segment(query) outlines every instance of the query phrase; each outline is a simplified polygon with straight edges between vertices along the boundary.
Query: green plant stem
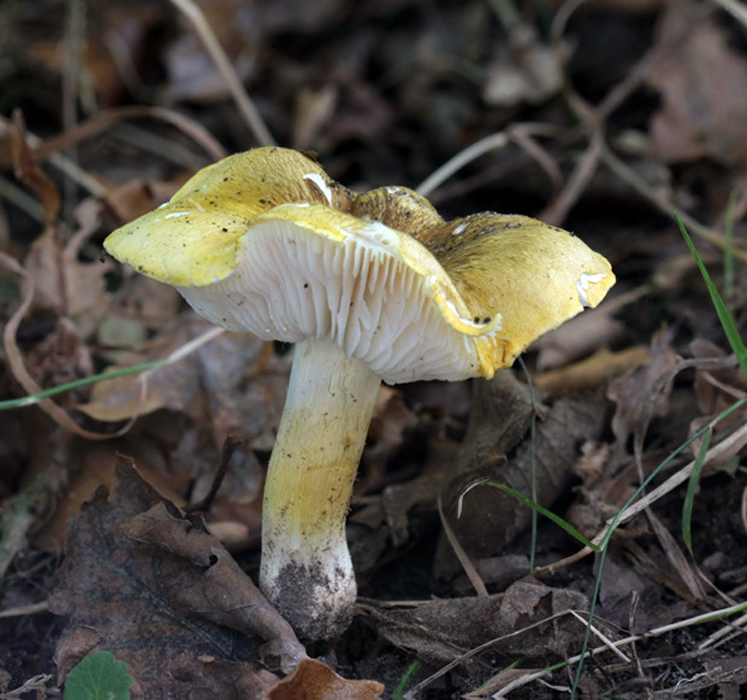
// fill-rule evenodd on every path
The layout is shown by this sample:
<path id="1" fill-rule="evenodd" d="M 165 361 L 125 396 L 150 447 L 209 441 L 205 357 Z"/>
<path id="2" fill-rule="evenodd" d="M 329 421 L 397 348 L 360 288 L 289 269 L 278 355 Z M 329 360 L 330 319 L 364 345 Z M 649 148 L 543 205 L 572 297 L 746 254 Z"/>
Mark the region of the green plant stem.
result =
<path id="1" fill-rule="evenodd" d="M 25 407 L 34 405 L 47 398 L 88 385 L 127 375 L 140 373 L 158 368 L 169 362 L 170 358 L 148 362 L 87 377 L 39 392 L 35 394 L 15 399 L 0 401 L 0 410 L 5 410 Z"/>

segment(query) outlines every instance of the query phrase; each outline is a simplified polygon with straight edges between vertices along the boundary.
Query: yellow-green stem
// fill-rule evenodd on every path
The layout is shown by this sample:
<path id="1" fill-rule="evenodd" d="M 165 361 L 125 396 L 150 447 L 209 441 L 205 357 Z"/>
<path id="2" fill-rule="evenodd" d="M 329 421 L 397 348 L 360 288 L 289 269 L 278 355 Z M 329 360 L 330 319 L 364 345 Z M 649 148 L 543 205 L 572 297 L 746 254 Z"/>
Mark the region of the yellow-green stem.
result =
<path id="1" fill-rule="evenodd" d="M 347 357 L 334 343 L 309 339 L 296 346 L 287 399 L 268 471 L 263 508 L 262 556 L 260 582 L 262 590 L 302 637 L 317 639 L 333 638 L 341 633 L 351 620 L 356 593 L 355 579 L 345 536 L 345 520 L 380 381 L 362 361 Z"/>

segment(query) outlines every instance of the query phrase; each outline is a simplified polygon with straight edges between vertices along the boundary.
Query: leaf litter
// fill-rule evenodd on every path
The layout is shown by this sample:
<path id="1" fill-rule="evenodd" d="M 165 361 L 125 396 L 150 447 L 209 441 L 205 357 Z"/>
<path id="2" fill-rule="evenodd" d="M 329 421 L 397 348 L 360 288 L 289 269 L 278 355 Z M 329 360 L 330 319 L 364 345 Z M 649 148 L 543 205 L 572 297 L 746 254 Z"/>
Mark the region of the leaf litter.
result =
<path id="1" fill-rule="evenodd" d="M 66 615 L 69 623 L 57 647 L 58 664 L 62 677 L 79 661 L 81 653 L 80 629 L 93 644 L 82 653 L 105 647 L 126 663 L 145 696 L 159 692 L 182 693 L 193 686 L 211 687 L 211 674 L 224 675 L 225 665 L 212 663 L 214 658 L 226 660 L 241 668 L 242 683 L 257 683 L 268 677 L 259 665 L 260 639 L 267 645 L 262 653 L 277 658 L 277 667 L 288 673 L 306 653 L 287 623 L 276 613 L 220 544 L 197 522 L 184 518 L 171 502 L 165 501 L 140 477 L 132 466 L 120 464 L 112 501 L 107 488 L 99 488 L 73 522 L 69 546 L 50 601 L 51 611 Z M 173 685 L 164 685 L 168 677 Z"/>
<path id="2" fill-rule="evenodd" d="M 701 441 L 668 458 L 681 444 L 744 396 L 745 385 L 690 256 L 669 216 L 680 208 L 718 285 L 726 278 L 724 222 L 733 201 L 735 277 L 727 300 L 740 330 L 744 321 L 744 188 L 745 22 L 729 3 L 645 2 L 556 5 L 467 2 L 426 8 L 411 2 L 291 4 L 197 3 L 202 12 L 185 20 L 186 1 L 144 10 L 127 3 L 91 4 L 83 27 L 44 0 L 47 12 L 37 18 L 0 8 L 11 63 L 0 79 L 0 236 L 1 398 L 11 399 L 117 368 L 177 357 L 139 379 L 132 375 L 75 389 L 0 416 L 1 573 L 0 688 L 50 695 L 80 658 L 101 648 L 128 662 L 139 696 L 167 688 L 218 697 L 376 697 L 407 679 L 412 696 L 549 697 L 571 689 L 597 575 L 600 595 L 589 633 L 595 660 L 584 663 L 579 692 L 637 697 L 707 693 L 733 698 L 744 692 L 743 617 L 715 621 L 744 600 L 747 565 L 743 410 L 716 424 L 693 503 L 691 553 L 680 531 L 685 490 Z M 431 195 L 453 216 L 485 209 L 546 215 L 575 230 L 612 260 L 620 283 L 609 303 L 542 340 L 525 355 L 538 403 L 531 405 L 522 371 L 505 372 L 489 383 L 384 388 L 377 404 L 347 526 L 361 594 L 355 624 L 337 644 L 305 650 L 273 612 L 257 602 L 250 578 L 256 571 L 262 482 L 288 382 L 288 349 L 227 333 L 181 357 L 203 330 L 173 293 L 98 259 L 105 233 L 165 201 L 196 168 L 261 141 L 249 94 L 277 140 L 315 150 L 334 176 L 367 187 L 421 182 L 464 148 L 486 139 L 477 161 L 470 154 Z M 618 511 L 663 461 L 665 465 L 616 527 L 603 567 L 558 527 L 533 514 L 500 489 L 472 484 L 488 477 L 531 495 L 534 470 L 537 498 L 598 544 Z M 202 518 L 177 510 L 206 495 L 228 433 L 243 437 L 221 489 Z M 117 453 L 133 456 L 138 471 L 119 465 Z M 217 64 L 209 33 L 230 60 Z M 66 55 L 76 38 L 87 50 Z"/>

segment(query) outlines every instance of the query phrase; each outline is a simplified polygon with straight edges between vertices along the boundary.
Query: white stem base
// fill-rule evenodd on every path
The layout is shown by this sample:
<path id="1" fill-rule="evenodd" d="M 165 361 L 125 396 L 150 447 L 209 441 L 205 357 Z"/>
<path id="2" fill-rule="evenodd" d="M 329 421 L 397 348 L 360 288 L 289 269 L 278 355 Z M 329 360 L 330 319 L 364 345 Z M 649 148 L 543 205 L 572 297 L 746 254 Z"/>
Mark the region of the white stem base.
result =
<path id="1" fill-rule="evenodd" d="M 380 381 L 362 361 L 345 356 L 337 345 L 308 339 L 296 346 L 287 399 L 270 463 L 264 493 L 260 588 L 302 638 L 325 639 L 337 637 L 351 622 L 356 594 L 356 585 L 345 534 L 345 520 Z"/>

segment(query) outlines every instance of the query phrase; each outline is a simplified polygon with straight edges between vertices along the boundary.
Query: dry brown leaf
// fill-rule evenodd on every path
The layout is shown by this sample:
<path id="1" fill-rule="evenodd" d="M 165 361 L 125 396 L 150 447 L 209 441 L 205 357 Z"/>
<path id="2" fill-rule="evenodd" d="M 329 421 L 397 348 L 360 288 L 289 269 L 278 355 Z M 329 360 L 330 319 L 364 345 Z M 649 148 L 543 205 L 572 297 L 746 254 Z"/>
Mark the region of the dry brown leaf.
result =
<path id="1" fill-rule="evenodd" d="M 105 287 L 105 273 L 113 267 L 110 261 L 81 262 L 80 251 L 99 225 L 101 204 L 93 200 L 86 200 L 76 210 L 76 217 L 80 227 L 62 249 L 54 229 L 47 229 L 32 245 L 25 265 L 27 272 L 34 280 L 37 292 L 35 301 L 38 306 L 68 315 L 81 324 L 80 332 L 85 335 L 98 318 L 104 314 L 108 303 Z"/>
<path id="2" fill-rule="evenodd" d="M 487 104 L 493 106 L 515 106 L 522 103 L 538 104 L 559 91 L 563 83 L 563 62 L 569 47 L 559 41 L 557 45 L 550 45 L 542 42 L 533 28 L 524 24 L 520 24 L 511 31 L 511 47 L 495 62 L 487 66 L 483 97 Z"/>
<path id="3" fill-rule="evenodd" d="M 271 346 L 247 333 L 225 333 L 178 361 L 149 371 L 143 394 L 143 381 L 136 375 L 127 375 L 95 384 L 88 402 L 75 406 L 78 410 L 100 421 L 123 421 L 136 414 L 142 415 L 163 408 L 185 413 L 200 426 L 211 432 L 216 445 L 220 445 L 227 434 L 234 433 L 250 437 L 267 436 L 278 423 L 282 404 L 282 384 L 287 382 L 287 377 L 262 374 L 272 359 Z M 151 347 L 148 355 L 139 354 L 121 358 L 124 367 L 164 357 L 186 345 L 194 331 L 187 326 L 181 326 L 168 333 L 161 333 L 159 345 Z M 119 369 L 113 365 L 110 370 Z"/>
<path id="4" fill-rule="evenodd" d="M 21 112 L 16 110 L 8 136 L 9 148 L 16 177 L 29 187 L 42 204 L 44 212 L 44 232 L 34 242 L 25 263 L 26 272 L 33 281 L 37 291 L 37 304 L 45 303 L 47 307 L 73 317 L 78 317 L 94 311 L 102 312 L 105 307 L 103 272 L 107 269 L 94 263 L 82 263 L 79 259 L 80 248 L 98 226 L 100 204 L 92 200 L 83 202 L 76 210 L 76 217 L 81 227 L 65 246 L 58 227 L 58 218 L 60 207 L 60 195 L 54 183 L 39 166 L 36 153 L 29 146 Z"/>
<path id="5" fill-rule="evenodd" d="M 186 491 L 191 476 L 176 468 L 167 471 L 160 455 L 154 453 L 152 445 L 144 436 L 129 435 L 123 439 L 97 443 L 70 440 L 64 450 L 57 451 L 64 456 L 58 468 L 63 470 L 67 479 L 56 496 L 54 513 L 49 516 L 33 538 L 34 546 L 56 554 L 65 551 L 69 519 L 79 515 L 83 504 L 91 498 L 98 487 L 105 486 L 111 490 L 115 482 L 115 471 L 120 454 L 128 454 L 136 460 L 139 474 L 161 494 L 181 506 L 184 500 L 180 493 Z"/>
<path id="6" fill-rule="evenodd" d="M 563 658 L 582 640 L 585 628 L 574 619 L 565 617 L 563 613 L 569 610 L 584 611 L 589 603 L 584 595 L 575 591 L 551 588 L 529 577 L 511 585 L 505 593 L 483 597 L 461 598 L 428 602 L 413 608 L 394 610 L 372 607 L 367 610 L 380 634 L 396 645 L 411 650 L 422 660 L 438 665 L 453 661 L 472 649 L 493 640 L 491 651 L 509 654 L 514 657 L 521 655 L 533 658 Z"/>
<path id="7" fill-rule="evenodd" d="M 488 479 L 506 484 L 526 495 L 531 494 L 532 457 L 530 439 L 524 439 L 530 423 L 532 410 L 526 387 L 518 383 L 511 373 L 498 373 L 492 381 L 476 383 L 470 423 L 454 476 L 443 494 L 444 510 L 458 540 L 471 558 L 480 559 L 495 556 L 530 523 L 531 510 L 500 489 L 487 485 L 473 488 L 462 496 L 465 488 L 479 480 Z M 577 445 L 582 441 L 598 439 L 602 429 L 606 403 L 601 393 L 597 392 L 559 399 L 537 423 L 535 446 L 537 502 L 549 508 L 568 486 L 574 464 L 580 457 Z M 449 546 L 441 537 L 433 573 L 447 579 L 458 570 Z M 513 454 L 509 461 L 505 456 L 510 449 Z M 461 515 L 456 515 L 461 501 Z"/>
<path id="8" fill-rule="evenodd" d="M 98 382 L 93 385 L 88 403 L 76 404 L 76 409 L 98 421 L 107 422 L 119 422 L 137 415 L 146 415 L 158 409 L 167 407 L 178 412 L 201 409 L 199 399 L 200 382 L 197 357 L 191 355 L 179 362 L 168 364 L 150 371 L 145 382 L 135 373 Z M 169 344 L 156 349 L 162 358 L 187 342 L 188 329 L 184 329 L 161 339 Z M 129 365 L 112 365 L 107 371 L 112 371 L 149 361 L 152 357 L 132 356 Z"/>
<path id="9" fill-rule="evenodd" d="M 161 584 L 161 590 L 171 602 L 176 611 L 187 617 L 198 617 L 241 632 L 249 637 L 258 636 L 267 642 L 264 654 L 270 653 L 279 659 L 279 667 L 286 673 L 292 670 L 306 654 L 290 626 L 274 609 L 220 543 L 207 532 L 200 529 L 200 523 L 184 516 L 169 501 L 163 501 L 119 526 L 121 532 L 131 540 L 149 545 L 192 564 L 200 570 L 200 574 L 178 562 L 176 568 L 168 562 L 159 566 L 164 574 L 168 568 L 170 573 Z"/>
<path id="10" fill-rule="evenodd" d="M 643 364 L 647 361 L 650 355 L 649 347 L 639 346 L 633 346 L 619 351 L 613 352 L 605 347 L 600 348 L 594 355 L 579 362 L 535 375 L 532 379 L 535 388 L 552 396 L 557 396 L 575 392 L 593 390 L 605 382 L 610 377 Z"/>
<path id="11" fill-rule="evenodd" d="M 226 666 L 214 660 L 240 665 L 240 675 L 245 678 L 247 673 L 266 679 L 266 673 L 255 663 L 260 653 L 259 633 L 272 640 L 273 648 L 267 650 L 289 668 L 306 654 L 282 618 L 273 613 L 216 541 L 181 517 L 130 467 L 123 464 L 118 469 L 118 484 L 111 502 L 106 488 L 99 489 L 72 524 L 67 556 L 58 574 L 56 587 L 50 601 L 50 611 L 68 616 L 68 625 L 58 645 L 58 658 L 63 660 L 80 645 L 73 645 L 74 632 L 82 627 L 93 629 L 101 638 L 100 645 L 125 662 L 146 697 L 179 696 L 195 691 L 196 678 L 200 680 L 198 691 L 220 697 L 225 686 Z M 154 544 L 137 543 L 123 534 L 122 527 L 126 528 Z M 232 623 L 243 632 L 236 632 L 224 625 Z M 148 516 L 140 515 L 156 507 Z M 174 552 L 166 551 L 163 546 L 172 547 Z M 143 527 L 149 520 L 153 528 Z"/>
<path id="12" fill-rule="evenodd" d="M 50 230 L 56 225 L 60 207 L 60 194 L 52 180 L 42 171 L 38 164 L 36 155 L 28 144 L 25 124 L 21 111 L 18 109 L 14 111 L 11 125 L 7 132 L 8 149 L 15 176 L 29 188 L 41 203 L 43 208 L 45 229 Z"/>
<path id="13" fill-rule="evenodd" d="M 669 395 L 674 375 L 672 371 L 678 363 L 678 357 L 672 345 L 674 330 L 664 329 L 656 334 L 652 340 L 651 357 L 647 364 L 626 374 L 611 385 L 608 390 L 608 397 L 618 406 L 612 420 L 612 429 L 616 439 L 616 447 L 618 455 L 625 453 L 628 437 L 632 435 L 636 436 L 636 445 L 640 445 L 650 422 L 654 416 L 665 414 Z"/>
<path id="14" fill-rule="evenodd" d="M 383 684 L 370 680 L 347 680 L 335 673 L 330 667 L 318 660 L 306 658 L 302 660 L 292 674 L 271 688 L 264 696 L 265 700 L 374 700 L 380 697 L 384 690 Z"/>
<path id="15" fill-rule="evenodd" d="M 676 162 L 708 156 L 731 163 L 747 161 L 747 141 L 743 138 L 747 127 L 747 60 L 729 45 L 726 34 L 713 17 L 695 18 L 701 8 L 696 4 L 690 9 L 679 3 L 670 3 L 661 20 L 658 41 L 670 45 L 670 49 L 654 63 L 648 75 L 649 83 L 661 92 L 664 106 L 654 115 L 651 125 L 652 146 L 656 154 L 667 162 Z"/>
<path id="16" fill-rule="evenodd" d="M 626 333 L 623 324 L 612 317 L 617 308 L 618 304 L 606 304 L 575 317 L 558 328 L 543 336 L 534 343 L 532 348 L 538 350 L 537 367 L 542 371 L 558 367 L 579 359 L 600 347 L 612 344 Z"/>
<path id="17" fill-rule="evenodd" d="M 698 401 L 698 405 L 702 413 L 716 415 L 722 412 L 737 399 L 742 397 L 745 387 L 745 376 L 734 361 L 732 366 L 721 369 L 713 368 L 707 370 L 700 368 L 696 368 L 695 395 Z M 724 349 L 707 340 L 700 338 L 695 338 L 690 344 L 690 348 L 695 358 L 719 358 L 724 360 L 728 357 Z"/>
<path id="18" fill-rule="evenodd" d="M 110 187 L 107 192 L 106 201 L 120 224 L 130 221 L 152 210 L 170 199 L 187 179 L 182 177 L 178 182 L 151 182 L 138 178 L 134 178 L 120 185 Z"/>

